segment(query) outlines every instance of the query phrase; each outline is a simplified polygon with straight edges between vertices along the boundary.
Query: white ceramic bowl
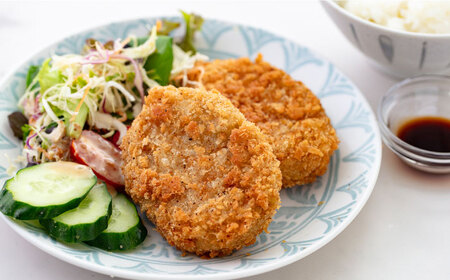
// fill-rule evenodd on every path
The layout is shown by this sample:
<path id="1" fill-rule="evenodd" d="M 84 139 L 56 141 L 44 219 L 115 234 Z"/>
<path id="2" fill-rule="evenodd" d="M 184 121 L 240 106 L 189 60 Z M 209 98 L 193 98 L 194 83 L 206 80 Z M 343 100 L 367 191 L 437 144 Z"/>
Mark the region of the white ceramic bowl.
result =
<path id="1" fill-rule="evenodd" d="M 390 88 L 381 101 L 378 107 L 378 121 L 383 139 L 385 144 L 407 164 L 414 168 L 431 173 L 442 174 L 450 173 L 450 152 L 438 152 L 421 149 L 405 142 L 396 135 L 401 125 L 407 121 L 417 118 L 430 116 L 450 119 L 450 77 L 438 75 L 424 75 L 406 79 Z"/>
<path id="2" fill-rule="evenodd" d="M 340 6 L 333 0 L 325 0 L 321 2 L 326 11 L 340 30 L 354 46 L 367 56 L 369 59 L 386 72 L 397 77 L 407 77 L 424 74 L 446 74 L 450 73 L 450 34 L 429 34 L 408 32 L 385 27 L 360 18 L 352 14 Z"/>

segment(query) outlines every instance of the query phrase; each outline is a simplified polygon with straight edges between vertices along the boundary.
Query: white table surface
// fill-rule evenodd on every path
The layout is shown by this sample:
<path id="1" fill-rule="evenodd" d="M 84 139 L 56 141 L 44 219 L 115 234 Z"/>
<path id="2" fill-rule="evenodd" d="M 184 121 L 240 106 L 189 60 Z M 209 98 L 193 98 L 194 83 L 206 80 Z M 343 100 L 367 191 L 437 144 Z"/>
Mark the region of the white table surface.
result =
<path id="1" fill-rule="evenodd" d="M 330 243 L 311 255 L 295 263 L 274 271 L 247 279 L 389 279 L 450 279 L 450 177 L 425 174 L 407 167 L 389 150 L 384 145 L 382 164 L 377 184 L 371 197 L 359 215 L 348 228 Z M 131 4 L 124 0 L 120 2 L 107 2 L 99 3 L 91 1 L 65 2 L 32 2 L 28 3 L 0 2 L 0 77 L 20 61 L 58 39 L 87 28 L 113 21 L 140 17 L 177 14 L 178 9 L 196 12 L 207 17 L 233 21 L 263 28 L 289 38 L 314 50 L 327 58 L 340 68 L 363 92 L 375 111 L 381 95 L 397 81 L 374 69 L 360 53 L 350 45 L 327 16 L 318 2 L 312 1 L 267 2 L 263 1 L 211 1 L 197 2 L 149 1 Z M 0 219 L 0 279 L 63 279 L 68 280 L 91 279 L 110 279 L 110 277 L 85 270 L 59 260 L 41 251 L 13 232 L 4 222 Z"/>

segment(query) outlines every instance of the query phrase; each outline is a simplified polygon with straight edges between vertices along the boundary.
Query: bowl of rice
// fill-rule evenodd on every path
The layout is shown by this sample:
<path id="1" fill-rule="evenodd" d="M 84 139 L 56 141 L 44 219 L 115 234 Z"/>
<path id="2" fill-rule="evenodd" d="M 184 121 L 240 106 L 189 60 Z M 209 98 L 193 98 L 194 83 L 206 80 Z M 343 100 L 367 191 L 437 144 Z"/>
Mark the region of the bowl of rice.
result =
<path id="1" fill-rule="evenodd" d="M 326 11 L 340 30 L 353 45 L 369 58 L 373 64 L 389 74 L 401 78 L 425 74 L 450 74 L 450 1 L 443 1 L 423 0 L 419 1 L 409 0 L 352 0 L 340 1 L 326 0 L 321 2 Z"/>

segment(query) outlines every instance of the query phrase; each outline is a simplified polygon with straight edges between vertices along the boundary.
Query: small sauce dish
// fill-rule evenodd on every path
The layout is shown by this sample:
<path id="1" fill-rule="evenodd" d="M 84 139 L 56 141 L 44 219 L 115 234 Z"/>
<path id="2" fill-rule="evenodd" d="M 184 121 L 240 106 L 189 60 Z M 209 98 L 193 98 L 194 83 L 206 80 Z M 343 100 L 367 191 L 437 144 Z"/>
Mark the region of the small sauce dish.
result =
<path id="1" fill-rule="evenodd" d="M 442 174 L 450 173 L 450 152 L 439 152 L 422 149 L 409 144 L 402 140 L 397 136 L 400 128 L 406 123 L 417 118 L 432 117 L 450 120 L 450 76 L 432 75 L 424 75 L 406 79 L 390 88 L 381 101 L 378 107 L 378 120 L 383 140 L 386 145 L 406 163 L 412 167 L 426 172 Z"/>

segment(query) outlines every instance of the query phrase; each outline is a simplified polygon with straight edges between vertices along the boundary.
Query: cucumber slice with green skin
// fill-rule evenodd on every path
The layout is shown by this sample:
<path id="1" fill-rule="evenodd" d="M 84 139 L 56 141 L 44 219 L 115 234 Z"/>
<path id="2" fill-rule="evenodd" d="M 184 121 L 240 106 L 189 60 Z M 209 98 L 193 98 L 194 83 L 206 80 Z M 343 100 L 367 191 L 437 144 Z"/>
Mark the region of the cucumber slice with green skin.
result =
<path id="1" fill-rule="evenodd" d="M 6 181 L 0 193 L 0 211 L 4 214 L 22 220 L 52 218 L 78 206 L 92 188 L 97 183 L 97 178 L 91 169 L 86 166 L 71 162 L 61 162 L 55 162 L 45 163 L 21 169 L 17 173 L 14 177 Z"/>
<path id="2" fill-rule="evenodd" d="M 88 240 L 92 240 L 108 227 L 108 221 L 112 212 L 112 199 L 104 183 L 94 186 L 78 207 L 68 211 L 58 216 L 51 219 L 41 219 L 40 222 L 47 230 L 50 236 L 54 238 L 62 241 L 71 243 Z"/>
<path id="3" fill-rule="evenodd" d="M 135 205 L 123 194 L 119 194 L 112 199 L 112 214 L 109 221 L 108 228 L 94 239 L 85 243 L 108 251 L 125 250 L 133 249 L 144 241 L 147 235 L 147 230 L 143 224 L 137 212 Z"/>

